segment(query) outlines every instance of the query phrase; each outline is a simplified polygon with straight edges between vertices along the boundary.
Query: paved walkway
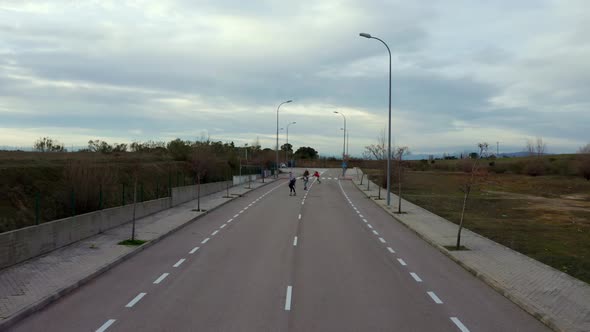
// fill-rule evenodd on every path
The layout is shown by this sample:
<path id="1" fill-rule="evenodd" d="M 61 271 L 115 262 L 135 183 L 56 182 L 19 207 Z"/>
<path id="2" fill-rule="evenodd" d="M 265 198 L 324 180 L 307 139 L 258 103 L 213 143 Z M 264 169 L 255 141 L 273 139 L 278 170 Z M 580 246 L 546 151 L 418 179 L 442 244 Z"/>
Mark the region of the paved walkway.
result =
<path id="1" fill-rule="evenodd" d="M 402 200 L 402 214 L 393 213 L 398 211 L 398 196 L 391 194 L 391 207 L 387 207 L 385 199 L 386 190 L 382 188 L 379 196 L 379 187 L 371 181 L 367 191 L 367 178 L 360 184 L 363 172 L 359 169 L 353 169 L 347 174 L 359 188 L 377 204 L 428 242 L 512 301 L 556 331 L 590 331 L 590 285 L 553 268 L 470 231 L 464 228 L 462 232 L 462 244 L 469 248 L 469 251 L 447 251 L 444 246 L 455 245 L 458 226 L 451 222 L 405 200 Z"/>
<path id="2" fill-rule="evenodd" d="M 0 270 L 0 330 L 8 327 L 15 321 L 39 309 L 76 288 L 122 261 L 156 242 L 163 237 L 206 213 L 193 211 L 198 203 L 194 200 L 143 218 L 136 221 L 137 238 L 150 241 L 139 247 L 129 247 L 116 244 L 129 237 L 131 229 L 130 222 L 100 234 L 8 268 Z M 201 210 L 210 211 L 247 192 L 274 181 L 267 178 L 264 184 L 258 181 L 251 183 L 251 190 L 238 185 L 230 188 L 230 198 L 225 197 L 226 190 L 206 196 L 201 198 Z"/>

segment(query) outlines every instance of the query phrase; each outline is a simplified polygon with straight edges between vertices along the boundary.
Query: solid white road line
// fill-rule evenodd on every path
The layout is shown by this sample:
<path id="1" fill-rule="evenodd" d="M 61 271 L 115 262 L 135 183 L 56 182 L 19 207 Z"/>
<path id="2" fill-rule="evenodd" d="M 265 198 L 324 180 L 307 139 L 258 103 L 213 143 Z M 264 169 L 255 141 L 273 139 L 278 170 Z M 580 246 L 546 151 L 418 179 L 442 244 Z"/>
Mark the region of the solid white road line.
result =
<path id="1" fill-rule="evenodd" d="M 372 234 L 379 235 L 379 233 L 375 230 L 371 231 L 374 233 Z"/>
<path id="2" fill-rule="evenodd" d="M 107 330 L 116 320 L 114 319 L 110 319 L 106 321 L 100 328 L 95 331 L 97 332 L 103 332 Z"/>
<path id="3" fill-rule="evenodd" d="M 298 216 L 299 221 L 300 219 L 301 221 L 301 217 L 302 217 L 300 213 Z"/>
<path id="4" fill-rule="evenodd" d="M 422 282 L 422 280 L 416 273 L 412 272 L 410 274 L 414 279 L 417 282 Z"/>
<path id="5" fill-rule="evenodd" d="M 450 318 L 460 330 L 462 332 L 470 332 L 469 329 L 468 330 L 457 317 L 450 317 Z"/>
<path id="6" fill-rule="evenodd" d="M 232 217 L 235 218 L 236 218 L 240 215 L 238 214 L 237 214 Z"/>
<path id="7" fill-rule="evenodd" d="M 205 239 L 200 243 L 204 244 L 207 243 L 210 239 L 211 238 L 207 238 Z"/>
<path id="8" fill-rule="evenodd" d="M 287 289 L 286 294 L 285 309 L 286 311 L 290 311 L 291 309 L 291 304 L 292 290 L 292 286 L 288 286 Z"/>
<path id="9" fill-rule="evenodd" d="M 214 233 L 213 231 L 211 235 L 214 236 L 219 232 L 219 230 L 215 230 Z"/>
<path id="10" fill-rule="evenodd" d="M 399 263 L 403 266 L 406 266 L 407 265 L 405 261 L 403 259 L 399 258 L 397 259 Z"/>
<path id="11" fill-rule="evenodd" d="M 222 229 L 227 226 L 225 225 L 227 224 L 223 224 L 218 228 Z"/>
<path id="12" fill-rule="evenodd" d="M 166 278 L 169 274 L 170 273 L 164 273 L 154 281 L 153 284 L 158 284 Z"/>
<path id="13" fill-rule="evenodd" d="M 395 253 L 395 252 L 391 247 L 387 247 L 388 251 L 391 253 Z"/>
<path id="14" fill-rule="evenodd" d="M 189 254 L 193 254 L 198 250 L 199 250 L 200 247 L 196 247 L 192 249 L 189 253 Z"/>
<path id="15" fill-rule="evenodd" d="M 427 292 L 427 293 L 432 299 L 436 304 L 441 304 L 443 303 L 434 292 L 430 291 Z"/>
<path id="16" fill-rule="evenodd" d="M 147 293 L 139 293 L 135 298 L 126 305 L 126 307 L 130 308 L 132 307 L 144 297 Z"/>
<path id="17" fill-rule="evenodd" d="M 179 267 L 186 259 L 183 258 L 181 259 L 176 263 L 173 265 L 174 268 Z"/>
<path id="18" fill-rule="evenodd" d="M 293 246 L 297 246 L 298 239 L 297 236 L 294 237 Z"/>
<path id="19" fill-rule="evenodd" d="M 383 243 L 387 243 L 386 242 L 382 237 L 379 237 L 379 241 Z"/>

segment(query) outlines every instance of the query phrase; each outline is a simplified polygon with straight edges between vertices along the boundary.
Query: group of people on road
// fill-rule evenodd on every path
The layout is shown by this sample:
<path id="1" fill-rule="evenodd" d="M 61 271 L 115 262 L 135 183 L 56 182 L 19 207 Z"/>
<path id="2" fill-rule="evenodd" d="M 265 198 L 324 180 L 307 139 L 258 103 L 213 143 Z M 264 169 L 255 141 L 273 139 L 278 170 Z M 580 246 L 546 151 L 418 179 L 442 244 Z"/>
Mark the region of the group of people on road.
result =
<path id="1" fill-rule="evenodd" d="M 289 172 L 289 181 L 290 195 L 296 196 L 296 192 L 295 187 L 296 179 L 297 177 L 293 175 L 293 172 Z M 303 174 L 302 178 L 304 185 L 304 190 L 307 190 L 309 181 L 310 172 L 306 169 Z M 318 183 L 321 183 L 320 179 L 320 175 L 318 171 L 314 171 L 313 177 L 317 178 Z"/>

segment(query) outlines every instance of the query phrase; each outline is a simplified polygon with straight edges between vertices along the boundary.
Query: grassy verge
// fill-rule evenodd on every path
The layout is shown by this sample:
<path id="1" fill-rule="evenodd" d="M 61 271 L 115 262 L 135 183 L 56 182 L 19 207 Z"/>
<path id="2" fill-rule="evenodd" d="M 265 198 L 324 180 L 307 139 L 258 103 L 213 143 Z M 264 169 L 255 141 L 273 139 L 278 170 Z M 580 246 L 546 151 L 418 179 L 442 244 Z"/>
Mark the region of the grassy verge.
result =
<path id="1" fill-rule="evenodd" d="M 142 240 L 135 239 L 135 240 L 128 239 L 123 241 L 122 241 L 118 243 L 119 245 L 134 246 L 138 246 L 143 244 L 147 242 L 148 241 Z"/>
<path id="2" fill-rule="evenodd" d="M 532 177 L 523 175 L 507 174 L 490 174 L 487 179 L 472 192 L 468 202 L 465 218 L 465 227 L 475 232 L 584 281 L 590 283 L 590 187 L 590 183 L 579 177 L 557 176 Z M 463 193 L 458 189 L 468 174 L 455 172 L 405 172 L 402 197 L 454 223 L 459 222 Z M 378 174 L 378 170 L 370 173 Z"/>

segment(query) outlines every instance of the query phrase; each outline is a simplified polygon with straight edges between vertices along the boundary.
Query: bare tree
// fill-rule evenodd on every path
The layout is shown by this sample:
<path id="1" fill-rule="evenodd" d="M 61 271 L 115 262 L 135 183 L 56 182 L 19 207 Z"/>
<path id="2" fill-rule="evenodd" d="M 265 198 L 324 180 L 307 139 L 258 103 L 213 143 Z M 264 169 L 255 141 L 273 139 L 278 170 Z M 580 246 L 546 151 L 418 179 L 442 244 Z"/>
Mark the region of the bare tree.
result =
<path id="1" fill-rule="evenodd" d="M 34 142 L 34 150 L 41 152 L 64 152 L 66 151 L 63 144 L 52 138 L 48 137 L 43 137 Z"/>
<path id="2" fill-rule="evenodd" d="M 469 195 L 476 184 L 481 181 L 485 174 L 485 170 L 479 170 L 479 158 L 475 159 L 470 159 L 472 164 L 471 170 L 469 175 L 465 182 L 461 185 L 460 190 L 464 193 L 464 197 L 460 220 L 459 225 L 457 237 L 456 248 L 458 251 L 460 248 L 461 234 L 463 226 L 466 207 Z M 487 155 L 488 143 L 478 143 L 479 153 L 480 157 L 481 156 Z"/>
<path id="3" fill-rule="evenodd" d="M 195 173 L 197 181 L 197 207 L 196 211 L 202 211 L 200 207 L 200 189 L 201 181 L 207 174 L 209 170 L 213 167 L 215 158 L 208 145 L 201 145 L 193 149 L 190 160 L 190 166 L 193 172 Z"/>
<path id="4" fill-rule="evenodd" d="M 386 142 L 385 129 L 382 129 L 377 137 L 377 143 L 365 146 L 365 150 L 363 154 L 364 159 L 385 160 L 387 156 L 387 147 Z"/>
<path id="5" fill-rule="evenodd" d="M 585 146 L 580 148 L 578 152 L 579 154 L 579 171 L 580 175 L 586 179 L 588 181 L 590 181 L 590 143 Z"/>
<path id="6" fill-rule="evenodd" d="M 397 161 L 398 179 L 398 214 L 402 214 L 401 206 L 402 200 L 401 196 L 402 190 L 402 179 L 403 159 L 404 155 L 410 154 L 408 146 L 402 146 L 404 147 L 399 147 L 396 149 L 395 156 Z"/>
<path id="7" fill-rule="evenodd" d="M 584 146 L 579 148 L 578 153 L 581 154 L 590 154 L 590 143 Z"/>
<path id="8" fill-rule="evenodd" d="M 536 140 L 527 140 L 527 144 L 526 148 L 529 155 L 529 156 L 533 156 L 540 157 L 544 155 L 548 146 L 546 144 L 541 137 L 537 137 Z"/>

